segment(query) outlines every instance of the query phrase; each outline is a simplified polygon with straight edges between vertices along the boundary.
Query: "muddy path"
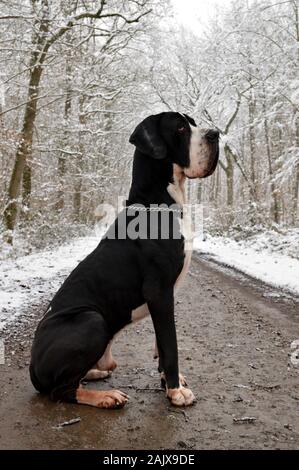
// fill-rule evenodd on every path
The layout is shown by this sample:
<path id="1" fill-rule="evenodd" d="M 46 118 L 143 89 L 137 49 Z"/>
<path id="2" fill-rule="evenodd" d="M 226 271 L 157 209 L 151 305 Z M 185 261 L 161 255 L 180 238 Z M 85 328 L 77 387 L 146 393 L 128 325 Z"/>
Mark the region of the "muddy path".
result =
<path id="1" fill-rule="evenodd" d="M 118 366 L 109 380 L 98 382 L 90 386 L 97 388 L 118 388 L 129 393 L 131 398 L 125 409 L 108 411 L 69 404 L 55 404 L 34 392 L 28 376 L 28 368 L 31 338 L 40 315 L 41 306 L 35 306 L 21 317 L 5 334 L 6 360 L 5 365 L 0 365 L 0 449 L 240 449 L 299 449 L 299 367 L 290 362 L 290 343 L 299 337 L 299 302 L 251 279 L 228 272 L 207 260 L 194 257 L 190 272 L 178 297 L 176 307 L 181 371 L 186 375 L 190 386 L 197 397 L 197 405 L 183 410 L 171 407 L 161 390 L 153 354 L 154 334 L 149 318 L 125 330 L 118 338 L 113 349 Z M 56 425 L 74 418 L 82 419 L 74 425 L 60 428 Z M 253 418 L 250 423 L 241 419 L 245 417 Z"/>

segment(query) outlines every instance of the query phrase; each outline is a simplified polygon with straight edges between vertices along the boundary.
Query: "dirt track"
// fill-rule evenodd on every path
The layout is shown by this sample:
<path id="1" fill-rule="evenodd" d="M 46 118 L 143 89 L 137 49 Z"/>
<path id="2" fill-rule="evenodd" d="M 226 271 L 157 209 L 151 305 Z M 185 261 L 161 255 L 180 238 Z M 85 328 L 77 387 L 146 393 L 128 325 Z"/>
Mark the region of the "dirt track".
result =
<path id="1" fill-rule="evenodd" d="M 39 318 L 41 308 L 35 307 L 24 315 L 5 338 L 7 364 L 0 366 L 1 385 L 0 394 L 0 449 L 214 449 L 299 449 L 299 366 L 292 365 L 290 359 L 290 343 L 299 337 L 299 301 L 288 297 L 281 297 L 272 289 L 242 276 L 233 276 L 205 260 L 198 261 L 194 256 L 190 272 L 178 297 L 176 308 L 181 368 L 198 400 L 195 406 L 183 410 L 171 407 L 159 387 L 159 380 L 153 355 L 153 330 L 149 319 L 125 330 L 116 341 L 114 352 L 118 367 L 109 380 L 92 384 L 96 388 L 118 388 L 129 393 L 131 398 L 125 409 L 108 411 L 69 404 L 55 404 L 35 393 L 30 382 L 27 369 L 32 333 Z M 76 424 L 57 429 L 58 424 L 79 416 L 82 420 Z M 234 421 L 245 417 L 255 418 L 251 423 Z"/>

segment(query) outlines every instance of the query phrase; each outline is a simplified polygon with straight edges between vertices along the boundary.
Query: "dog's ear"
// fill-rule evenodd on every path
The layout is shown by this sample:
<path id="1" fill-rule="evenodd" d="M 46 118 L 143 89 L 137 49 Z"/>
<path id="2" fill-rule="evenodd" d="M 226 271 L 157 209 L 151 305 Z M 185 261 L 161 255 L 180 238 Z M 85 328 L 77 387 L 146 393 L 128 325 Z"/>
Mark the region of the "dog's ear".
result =
<path id="1" fill-rule="evenodd" d="M 196 123 L 193 118 L 192 118 L 186 114 L 184 114 L 184 115 L 188 121 L 192 126 L 197 127 Z"/>
<path id="2" fill-rule="evenodd" d="M 160 120 L 162 113 L 156 115 L 152 115 L 143 120 L 135 129 L 130 137 L 129 142 L 136 146 L 138 150 L 147 155 L 156 159 L 164 159 L 167 155 L 167 148 L 160 134 L 159 125 Z"/>

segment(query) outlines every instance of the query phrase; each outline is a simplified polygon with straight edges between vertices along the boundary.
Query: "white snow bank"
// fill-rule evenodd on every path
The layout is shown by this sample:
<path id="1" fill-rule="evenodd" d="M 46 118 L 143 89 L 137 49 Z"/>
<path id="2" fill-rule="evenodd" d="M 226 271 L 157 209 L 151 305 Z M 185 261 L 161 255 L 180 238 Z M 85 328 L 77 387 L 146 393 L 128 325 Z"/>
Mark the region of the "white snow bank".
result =
<path id="1" fill-rule="evenodd" d="M 57 291 L 62 281 L 61 277 L 66 277 L 79 262 L 96 247 L 104 233 L 103 229 L 99 229 L 93 236 L 78 238 L 67 244 L 55 249 L 43 251 L 14 259 L 2 260 L 0 272 L 0 331 L 10 322 L 32 305 L 38 305 L 48 299 Z M 298 252 L 299 231 L 293 231 L 284 236 L 271 232 L 256 236 L 238 242 L 228 238 L 208 236 L 206 241 L 196 238 L 194 244 L 195 249 L 207 254 L 223 264 L 233 267 L 247 274 L 274 286 L 288 290 L 299 295 L 299 259 L 294 258 Z"/>
<path id="2" fill-rule="evenodd" d="M 299 237 L 294 235 L 294 230 L 290 236 L 287 235 L 284 241 L 277 242 L 277 237 L 271 233 L 271 236 L 265 234 L 256 236 L 246 240 L 237 241 L 222 237 L 214 237 L 208 236 L 205 241 L 199 238 L 195 238 L 194 248 L 199 251 L 209 255 L 217 261 L 228 266 L 235 268 L 242 272 L 267 283 L 275 287 L 285 289 L 295 294 L 299 295 L 299 259 L 293 258 L 288 254 L 291 250 L 293 257 L 299 246 Z M 285 245 L 285 249 L 281 248 Z M 276 243 L 272 241 L 275 239 Z"/>
<path id="3" fill-rule="evenodd" d="M 61 284 L 61 277 L 57 276 L 59 274 L 66 277 L 75 266 L 98 245 L 103 233 L 99 231 L 92 236 L 75 239 L 70 243 L 62 246 L 54 250 L 48 250 L 13 259 L 1 260 L 0 281 L 0 332 L 8 322 L 15 320 L 18 315 L 22 313 L 27 306 L 37 304 L 49 293 L 54 294 Z"/>

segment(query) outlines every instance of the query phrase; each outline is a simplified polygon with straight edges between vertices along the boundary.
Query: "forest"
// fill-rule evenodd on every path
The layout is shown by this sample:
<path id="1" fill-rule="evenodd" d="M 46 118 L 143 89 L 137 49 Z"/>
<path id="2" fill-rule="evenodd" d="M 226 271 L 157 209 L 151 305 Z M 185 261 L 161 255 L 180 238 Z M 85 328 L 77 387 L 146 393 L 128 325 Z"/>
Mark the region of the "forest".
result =
<path id="1" fill-rule="evenodd" d="M 206 230 L 214 234 L 258 233 L 266 229 L 280 232 L 296 226 L 298 218 L 299 162 L 299 9 L 298 0 L 234 0 L 204 26 L 199 24 L 198 34 L 175 21 L 171 1 L 145 0 L 24 0 L 0 0 L 0 211 L 1 215 L 0 232 L 2 242 L 28 251 L 66 241 L 72 237 L 88 233 L 97 221 L 96 209 L 101 202 L 116 204 L 118 195 L 126 197 L 130 183 L 133 148 L 128 142 L 129 136 L 137 123 L 149 114 L 172 110 L 186 113 L 194 118 L 199 126 L 219 128 L 221 138 L 221 159 L 213 178 L 189 182 L 188 193 L 192 203 L 203 203 Z"/>
<path id="2" fill-rule="evenodd" d="M 271 454 L 277 463 L 281 450 L 299 450 L 299 330 L 299 0 L 0 0 L 0 450 L 39 450 L 60 450 L 72 452 L 45 454 L 46 461 L 80 459 L 77 449 L 83 450 L 84 464 L 114 462 L 121 456 L 133 467 L 137 463 L 170 463 L 177 464 L 181 456 L 202 463 L 213 457 L 213 450 L 277 450 Z M 114 221 L 117 212 L 121 212 L 109 232 L 107 216 Z M 232 458 L 226 451 L 220 458 Z M 8 451 L 9 464 L 14 454 Z"/>

